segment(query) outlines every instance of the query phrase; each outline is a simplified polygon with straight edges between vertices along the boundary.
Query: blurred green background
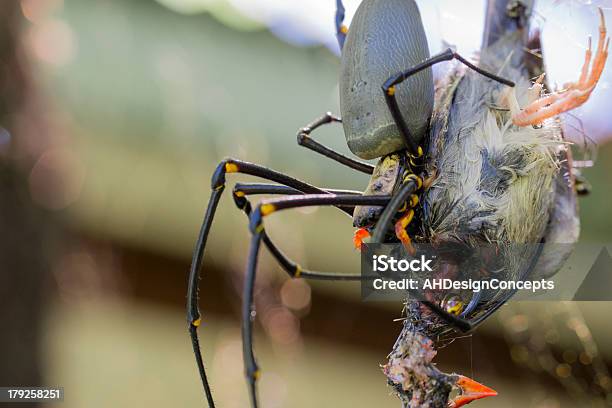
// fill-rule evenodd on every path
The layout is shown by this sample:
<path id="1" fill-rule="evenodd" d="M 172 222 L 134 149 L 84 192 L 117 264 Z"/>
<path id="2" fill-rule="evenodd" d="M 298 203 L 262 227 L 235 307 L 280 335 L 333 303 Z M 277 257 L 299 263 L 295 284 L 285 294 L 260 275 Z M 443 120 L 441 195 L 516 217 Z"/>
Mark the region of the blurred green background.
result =
<path id="1" fill-rule="evenodd" d="M 324 47 L 293 47 L 263 29 L 236 29 L 207 14 L 181 15 L 151 0 L 34 0 L 21 2 L 27 22 L 23 37 L 54 135 L 52 146 L 33 167 L 43 173 L 62 175 L 29 182 L 33 200 L 49 210 L 65 228 L 52 270 L 52 291 L 43 324 L 44 384 L 65 386 L 65 407 L 205 406 L 190 345 L 184 313 L 186 282 L 191 252 L 209 195 L 210 175 L 221 158 L 232 156 L 265 165 L 323 187 L 363 190 L 368 179 L 297 146 L 296 130 L 326 111 L 338 112 L 338 58 Z M 358 285 L 342 283 L 313 284 L 288 280 L 265 255 L 260 268 L 256 353 L 262 370 L 261 399 L 263 407 L 398 407 L 379 368 L 400 330 L 401 304 L 360 302 Z M 532 303 L 510 305 L 475 333 L 440 351 L 440 368 L 459 371 L 498 390 L 500 397 L 473 403 L 475 407 L 528 407 L 611 406 L 608 366 L 612 358 L 608 303 L 594 302 L 579 305 Z M 204 323 L 200 332 L 213 390 L 220 407 L 246 407 L 239 325 L 240 289 L 249 237 L 245 218 L 228 195 L 223 199 L 209 242 L 201 294 Z M 359 268 L 359 255 L 353 248 L 351 219 L 329 209 L 310 209 L 272 216 L 267 229 L 289 254 L 309 268 L 350 273 Z M 593 194 L 581 200 L 583 242 L 609 242 L 611 235 L 610 198 L 612 145 L 600 146 L 597 166 L 584 172 L 593 186 Z M 341 128 L 331 126 L 318 134 L 325 143 L 348 154 Z"/>

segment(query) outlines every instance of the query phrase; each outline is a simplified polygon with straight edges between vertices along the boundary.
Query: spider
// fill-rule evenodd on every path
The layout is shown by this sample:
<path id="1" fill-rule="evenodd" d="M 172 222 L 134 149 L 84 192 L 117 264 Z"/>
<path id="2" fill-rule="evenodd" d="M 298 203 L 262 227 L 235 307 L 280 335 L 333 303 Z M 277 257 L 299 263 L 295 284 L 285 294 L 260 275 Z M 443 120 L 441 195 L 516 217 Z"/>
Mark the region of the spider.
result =
<path id="1" fill-rule="evenodd" d="M 445 152 L 454 152 L 455 162 L 461 162 L 460 139 L 451 146 L 444 146 L 444 132 L 451 132 L 455 124 L 462 123 L 455 112 L 470 111 L 473 107 L 469 100 L 456 101 L 466 83 L 487 93 L 473 104 L 481 127 L 489 126 L 503 133 L 511 126 L 520 135 L 526 135 L 539 143 L 544 134 L 540 123 L 585 102 L 598 80 L 606 60 L 608 45 L 603 17 L 599 45 L 590 71 L 591 51 L 589 47 L 580 80 L 566 89 L 541 98 L 542 79 L 538 80 L 532 89 L 518 97 L 514 81 L 524 80 L 523 58 L 513 59 L 505 68 L 503 59 L 487 58 L 477 65 L 450 49 L 430 57 L 419 9 L 413 0 L 364 0 L 357 10 L 349 29 L 343 24 L 345 11 L 341 0 L 337 0 L 335 25 L 338 42 L 341 48 L 340 99 L 341 118 L 329 113 L 300 129 L 297 135 L 298 144 L 356 171 L 370 175 L 370 181 L 364 192 L 320 188 L 290 176 L 250 162 L 232 158 L 221 161 L 214 171 L 211 182 L 212 191 L 194 251 L 188 284 L 187 316 L 192 344 L 208 405 L 214 408 L 214 402 L 206 374 L 197 333 L 202 318 L 198 309 L 198 287 L 207 238 L 229 174 L 238 173 L 255 176 L 276 184 L 236 184 L 232 192 L 235 205 L 248 216 L 251 239 L 244 284 L 242 312 L 243 355 L 250 399 L 253 407 L 258 407 L 256 386 L 260 373 L 253 350 L 252 327 L 254 316 L 254 289 L 259 251 L 263 244 L 290 278 L 359 281 L 369 278 L 361 274 L 338 274 L 308 270 L 287 256 L 266 233 L 264 219 L 280 211 L 310 206 L 333 206 L 352 217 L 357 230 L 353 239 L 358 249 L 369 235 L 374 243 L 401 243 L 411 252 L 413 237 L 428 241 L 455 238 L 457 223 L 447 224 L 466 215 L 460 212 L 461 200 L 448 197 L 457 177 L 448 177 L 441 165 L 446 163 Z M 411 292 L 418 298 L 410 307 L 413 319 L 406 325 L 412 333 L 403 336 L 428 347 L 420 336 L 427 332 L 414 317 L 424 313 L 436 319 L 436 324 L 466 332 L 482 322 L 503 304 L 510 294 L 478 310 L 478 296 L 464 302 L 461 298 L 438 299 Z M 322 126 L 342 122 L 349 149 L 361 159 L 380 158 L 375 165 L 338 153 L 312 138 L 313 132 Z M 523 31 L 528 7 L 512 7 L 506 17 L 510 23 L 503 27 L 495 48 L 512 56 L 512 47 L 525 45 L 513 34 Z M 464 376 L 446 376 L 449 385 L 460 387 L 461 397 L 452 404 L 457 407 L 483 396 L 494 395 L 493 391 Z M 456 70 L 443 87 L 434 88 L 431 69 L 435 63 L 457 60 L 467 71 Z M 402 391 L 402 383 L 408 381 L 404 376 L 404 351 L 396 351 L 386 370 L 393 386 Z M 502 118 L 513 125 L 498 127 L 482 100 L 490 94 L 496 95 L 496 101 L 507 105 Z M 277 194 L 285 197 L 264 200 L 253 207 L 248 197 L 260 194 Z M 530 234 L 537 238 L 544 235 L 548 218 L 540 222 L 542 227 Z M 545 181 L 550 184 L 559 168 L 548 166 L 551 175 Z M 493 73 L 506 68 L 512 80 Z M 428 220 L 429 237 L 422 233 L 424 220 Z M 534 268 L 531 261 L 519 276 L 523 276 Z M 438 383 L 443 373 L 431 370 Z M 520 150 L 526 167 L 530 157 Z M 433 355 L 424 356 L 427 365 Z M 490 154 L 496 153 L 496 146 L 491 146 Z M 519 99 L 527 102 L 522 110 Z M 459 126 L 459 135 L 466 125 Z M 536 261 L 540 253 L 531 257 Z"/>

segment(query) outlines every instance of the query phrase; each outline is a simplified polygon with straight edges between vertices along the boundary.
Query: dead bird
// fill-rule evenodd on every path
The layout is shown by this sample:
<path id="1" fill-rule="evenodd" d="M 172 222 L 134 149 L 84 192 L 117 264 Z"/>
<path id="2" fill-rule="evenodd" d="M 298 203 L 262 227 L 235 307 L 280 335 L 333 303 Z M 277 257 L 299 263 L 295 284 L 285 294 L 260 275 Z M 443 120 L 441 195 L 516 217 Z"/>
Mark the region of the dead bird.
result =
<path id="1" fill-rule="evenodd" d="M 413 241 L 468 249 L 487 248 L 495 253 L 480 270 L 470 270 L 454 257 L 443 260 L 433 276 L 449 276 L 455 279 L 484 279 L 495 277 L 505 280 L 539 279 L 556 273 L 570 253 L 579 233 L 578 209 L 570 149 L 556 115 L 579 106 L 586 101 L 597 83 L 606 61 L 609 42 L 601 10 L 600 36 L 594 54 L 589 46 L 579 80 L 560 91 L 544 95 L 543 61 L 535 61 L 524 51 L 538 39 L 528 38 L 528 24 L 533 1 L 490 0 L 488 4 L 485 38 L 480 54 L 479 66 L 514 81 L 516 86 L 510 89 L 470 70 L 455 68 L 436 86 L 434 106 L 424 164 L 424 179 L 428 181 L 420 198 L 418 222 L 403 227 L 410 233 L 411 242 L 398 235 L 398 239 L 408 245 Z M 453 329 L 428 307 L 416 300 L 407 300 L 404 327 L 383 370 L 405 407 L 458 407 L 479 398 L 495 395 L 494 391 L 473 381 L 457 375 L 441 373 L 431 362 L 435 352 L 433 340 L 442 338 Z M 487 291 L 479 294 L 466 290 L 452 293 L 438 292 L 424 293 L 428 301 L 476 326 L 506 302 L 514 293 L 507 291 Z M 453 401 L 447 402 L 453 385 L 463 392 Z"/>
<path id="2" fill-rule="evenodd" d="M 516 82 L 516 87 L 509 89 L 470 71 L 455 69 L 438 88 L 435 109 L 432 117 L 428 151 L 424 173 L 433 180 L 421 197 L 422 209 L 419 240 L 439 245 L 451 243 L 473 248 L 489 244 L 496 249 L 496 269 L 489 268 L 486 272 L 507 279 L 550 276 L 556 272 L 568 254 L 550 253 L 557 243 L 570 244 L 577 240 L 579 229 L 578 211 L 569 143 L 565 141 L 559 121 L 550 119 L 585 102 L 595 86 L 606 61 L 608 44 L 602 10 L 598 46 L 594 56 L 589 46 L 580 78 L 564 90 L 543 96 L 543 75 L 537 75 L 544 67 L 530 65 L 525 53 L 527 26 L 515 21 L 516 29 L 507 31 L 481 51 L 479 65 L 491 69 L 498 67 L 500 74 Z M 463 316 L 473 319 L 488 313 L 486 308 L 480 307 Z M 486 301 L 488 307 L 507 300 L 501 292 Z M 532 6 L 521 2 L 526 14 Z M 539 77 L 535 83 L 530 82 L 532 77 Z M 557 258 L 559 262 L 552 262 L 551 258 Z M 571 246 L 562 246 L 569 251 Z"/>

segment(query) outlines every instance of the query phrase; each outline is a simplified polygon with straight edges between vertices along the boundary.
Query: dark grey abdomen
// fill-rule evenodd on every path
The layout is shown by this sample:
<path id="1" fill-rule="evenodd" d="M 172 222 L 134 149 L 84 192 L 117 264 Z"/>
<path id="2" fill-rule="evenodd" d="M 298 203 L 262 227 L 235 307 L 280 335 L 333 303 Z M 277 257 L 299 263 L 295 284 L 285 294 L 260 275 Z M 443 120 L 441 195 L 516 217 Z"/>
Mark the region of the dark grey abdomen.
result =
<path id="1" fill-rule="evenodd" d="M 363 0 L 354 17 L 342 52 L 340 78 L 340 104 L 345 134 L 349 148 L 355 154 L 365 160 L 383 156 L 406 147 L 403 137 L 401 136 L 389 111 L 381 88 L 385 81 L 392 75 L 410 68 L 430 57 L 420 13 L 414 0 Z M 412 77 L 397 86 L 396 95 L 400 109 L 407 123 L 413 138 L 419 143 L 424 136 L 433 108 L 434 89 L 431 69 L 427 69 Z"/>

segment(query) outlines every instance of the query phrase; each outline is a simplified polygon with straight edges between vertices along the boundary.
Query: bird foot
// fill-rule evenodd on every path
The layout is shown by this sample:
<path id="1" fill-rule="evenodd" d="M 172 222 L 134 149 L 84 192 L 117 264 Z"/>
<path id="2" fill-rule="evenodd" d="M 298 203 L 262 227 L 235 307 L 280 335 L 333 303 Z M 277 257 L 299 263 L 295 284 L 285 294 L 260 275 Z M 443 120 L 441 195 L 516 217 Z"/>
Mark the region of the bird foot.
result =
<path id="1" fill-rule="evenodd" d="M 513 124 L 517 126 L 525 126 L 541 124 L 545 120 L 578 107 L 585 103 L 589 98 L 600 78 L 608 56 L 609 39 L 607 32 L 603 11 L 599 9 L 600 17 L 599 36 L 597 48 L 592 66 L 591 63 L 592 56 L 591 39 L 589 38 L 588 45 L 583 66 L 579 80 L 565 85 L 565 89 L 540 98 L 530 103 L 521 111 L 513 112 L 512 117 Z M 535 84 L 541 83 L 541 76 Z"/>

